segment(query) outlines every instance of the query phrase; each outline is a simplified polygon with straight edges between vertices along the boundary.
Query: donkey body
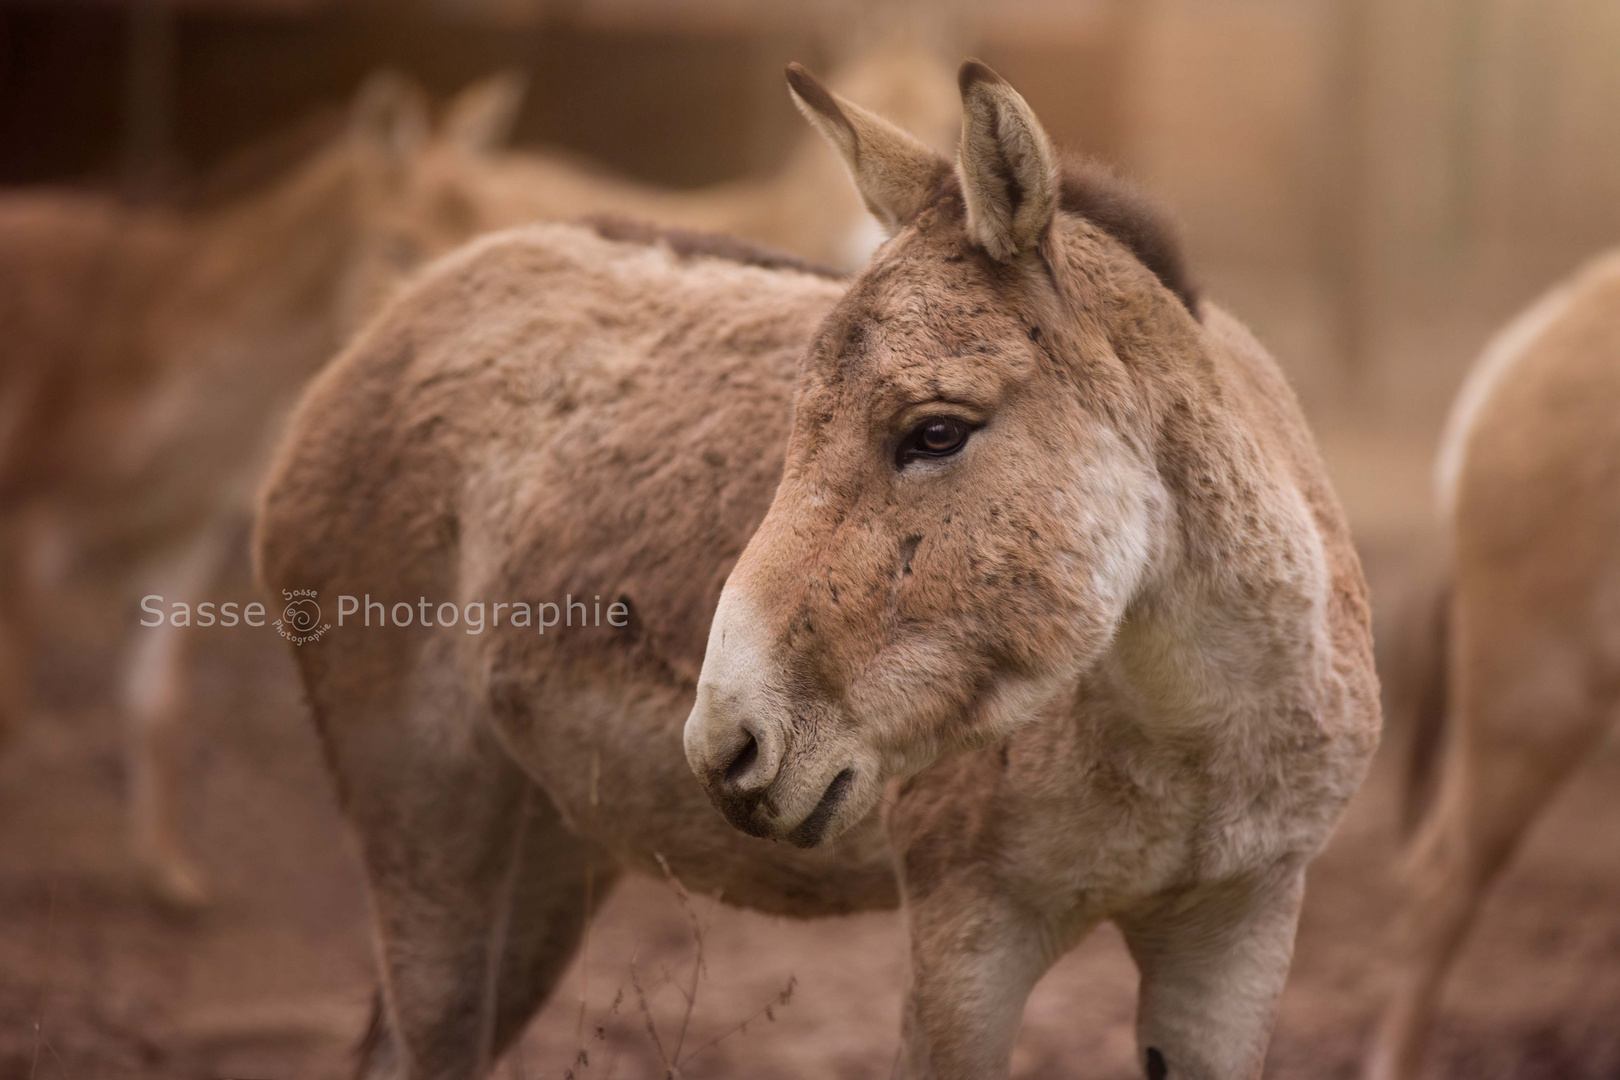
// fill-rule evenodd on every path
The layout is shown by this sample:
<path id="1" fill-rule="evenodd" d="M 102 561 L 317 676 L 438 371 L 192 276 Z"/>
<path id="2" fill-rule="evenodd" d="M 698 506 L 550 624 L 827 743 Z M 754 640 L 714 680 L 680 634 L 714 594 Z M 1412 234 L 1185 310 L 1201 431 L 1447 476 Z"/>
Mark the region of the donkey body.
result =
<path id="1" fill-rule="evenodd" d="M 107 199 L 87 195 L 27 192 L 0 197 L 0 323 L 8 332 L 0 369 L 0 739 L 25 706 L 30 636 L 22 631 L 21 610 L 29 593 L 29 508 L 42 492 L 59 486 L 104 452 L 96 437 L 128 419 L 129 400 L 160 373 L 162 359 L 130 344 L 143 339 L 154 297 L 182 263 L 186 247 L 183 227 L 173 214 L 131 214 Z"/>
<path id="2" fill-rule="evenodd" d="M 427 140 L 426 104 L 415 90 L 385 75 L 368 82 L 353 106 L 350 127 L 263 190 L 220 208 L 194 213 L 127 207 L 104 197 L 11 193 L 0 199 L 0 308 L 9 313 L 6 363 L 0 367 L 0 717 L 25 710 L 30 638 L 16 627 L 44 583 L 32 580 L 37 565 L 94 565 L 111 570 L 131 602 L 119 618 L 133 620 L 134 600 L 148 593 L 195 607 L 243 548 L 253 496 L 280 428 L 303 386 L 415 261 L 386 258 L 395 198 L 417 156 L 414 145 L 455 141 L 463 156 L 482 149 L 478 139 L 498 136 L 484 120 L 508 111 L 504 83 L 472 88 L 450 108 L 451 139 Z M 174 816 L 175 746 L 187 698 L 187 631 L 167 623 L 134 631 L 122 689 L 129 733 L 130 820 L 134 850 L 145 880 L 162 899 L 190 906 L 206 898 L 204 877 L 183 850 Z"/>
<path id="3" fill-rule="evenodd" d="M 428 272 L 312 384 L 270 472 L 256 532 L 260 576 L 272 590 L 316 590 L 326 611 L 355 609 L 295 655 L 373 886 L 383 984 L 381 1016 L 360 1071 L 367 1076 L 482 1076 L 545 999 L 575 950 L 590 867 L 671 868 L 688 884 L 764 910 L 808 916 L 904 903 L 913 944 L 905 1059 L 915 1077 L 1005 1076 L 1025 997 L 1044 970 L 1102 919 L 1120 924 L 1143 974 L 1138 1032 L 1149 1077 L 1255 1077 L 1289 963 L 1305 868 L 1364 772 L 1379 726 L 1364 586 L 1343 521 L 1290 392 L 1267 355 L 1231 316 L 1194 298 L 1163 230 L 1133 198 L 1096 172 L 1063 170 L 1024 100 L 981 64 L 963 68 L 961 173 L 909 136 L 794 70 L 789 80 L 806 115 L 835 144 L 890 239 L 850 284 L 738 251 L 610 238 L 584 226 L 536 226 L 484 239 Z M 575 624 L 546 626 L 512 611 L 541 602 Z M 444 602 L 507 620 L 450 625 Z"/>
<path id="4" fill-rule="evenodd" d="M 1441 515 L 1450 535 L 1450 574 L 1434 676 L 1444 708 L 1437 795 L 1416 836 L 1407 870 L 1411 888 L 1401 933 L 1398 982 L 1369 1059 L 1367 1075 L 1378 1080 L 1405 1080 L 1417 1076 L 1445 977 L 1484 899 L 1529 827 L 1614 726 L 1620 699 L 1620 254 L 1610 252 L 1547 294 L 1493 340 L 1458 394 L 1436 465 Z"/>

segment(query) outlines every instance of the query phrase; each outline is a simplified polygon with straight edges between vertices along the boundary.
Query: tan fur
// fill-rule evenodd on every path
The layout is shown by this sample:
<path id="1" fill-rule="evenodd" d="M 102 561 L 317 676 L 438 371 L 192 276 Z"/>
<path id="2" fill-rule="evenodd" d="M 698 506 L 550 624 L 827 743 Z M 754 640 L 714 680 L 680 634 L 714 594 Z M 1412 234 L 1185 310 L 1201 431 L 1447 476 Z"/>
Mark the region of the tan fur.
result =
<path id="1" fill-rule="evenodd" d="M 1399 945 L 1400 976 L 1368 1062 L 1367 1075 L 1378 1080 L 1407 1080 L 1418 1074 L 1443 982 L 1488 889 L 1540 812 L 1612 728 L 1620 698 L 1620 255 L 1611 252 L 1553 290 L 1493 342 L 1459 398 L 1442 463 L 1451 547 L 1448 653 L 1445 657 L 1447 724 L 1436 803 L 1415 841 L 1409 868 L 1411 891 Z"/>
<path id="2" fill-rule="evenodd" d="M 799 64 L 789 64 L 786 73 L 791 95 L 800 112 L 841 157 L 866 208 L 890 237 L 923 208 L 940 175 L 938 155 L 898 125 L 827 90 Z"/>
<path id="3" fill-rule="evenodd" d="M 1199 318 L 1112 233 L 1060 206 L 1053 174 L 1038 248 L 994 259 L 968 231 L 964 198 L 941 159 L 931 193 L 851 285 L 554 224 L 484 239 L 434 267 L 315 381 L 302 402 L 263 493 L 255 549 L 265 585 L 385 602 L 622 601 L 626 627 L 364 627 L 357 616 L 295 653 L 372 884 L 385 992 L 363 1076 L 483 1076 L 545 998 L 577 942 L 586 861 L 650 870 L 661 855 L 689 885 L 765 910 L 808 916 L 904 902 L 913 945 L 905 1060 L 913 1077 L 1004 1077 L 1025 996 L 1046 968 L 1102 919 L 1120 923 L 1143 973 L 1139 1029 L 1146 1069 L 1180 1078 L 1257 1077 L 1290 956 L 1304 872 L 1363 774 L 1380 726 L 1364 585 L 1343 519 L 1289 389 L 1248 331 L 1210 304 Z M 897 466 L 896 448 L 919 419 L 944 413 L 981 425 L 956 457 Z"/>

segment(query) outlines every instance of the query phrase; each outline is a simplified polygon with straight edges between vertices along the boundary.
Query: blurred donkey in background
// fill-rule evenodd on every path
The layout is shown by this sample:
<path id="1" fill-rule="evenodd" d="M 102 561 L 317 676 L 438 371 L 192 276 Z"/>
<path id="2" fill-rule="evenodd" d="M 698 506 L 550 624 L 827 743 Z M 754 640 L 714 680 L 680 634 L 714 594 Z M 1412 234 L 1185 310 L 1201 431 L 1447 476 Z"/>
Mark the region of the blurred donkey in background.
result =
<path id="1" fill-rule="evenodd" d="M 596 215 L 732 234 L 845 270 L 859 268 L 880 238 L 831 149 L 807 131 L 777 172 L 691 191 L 659 190 L 562 154 L 501 151 L 521 105 L 523 78 L 504 73 L 472 86 L 448 106 L 435 130 L 424 93 L 402 77 L 384 74 L 368 80 L 353 104 L 347 130 L 260 193 L 208 214 L 132 208 L 99 196 L 15 192 L 0 195 L 0 320 L 9 330 L 0 378 L 0 726 L 28 711 L 33 617 L 43 612 L 42 596 L 91 564 L 114 568 L 121 624 L 149 594 L 196 608 L 227 568 L 242 563 L 249 502 L 292 400 L 357 325 L 417 267 L 479 234 L 517 224 Z M 208 902 L 207 876 L 187 854 L 175 812 L 179 738 L 189 696 L 188 629 L 167 622 L 133 631 L 121 695 L 129 735 L 127 759 L 132 843 L 143 881 L 160 900 L 185 908 Z M 968 47 L 962 13 L 897 3 L 840 23 L 845 63 L 832 82 L 943 149 L 953 141 L 961 110 L 950 59 Z"/>
<path id="2" fill-rule="evenodd" d="M 1494 339 L 1468 377 L 1453 407 L 1437 463 L 1439 507 L 1449 542 L 1449 581 L 1428 621 L 1431 641 L 1410 650 L 1430 659 L 1428 683 L 1408 678 L 1392 683 L 1392 694 L 1403 689 L 1419 720 L 1408 799 L 1419 804 L 1435 791 L 1413 845 L 1394 996 L 1382 1021 L 1367 1068 L 1367 1080 L 1411 1080 L 1418 1075 L 1444 982 L 1483 901 L 1530 826 L 1614 727 L 1620 702 L 1620 253 L 1609 253 L 1545 295 Z"/>

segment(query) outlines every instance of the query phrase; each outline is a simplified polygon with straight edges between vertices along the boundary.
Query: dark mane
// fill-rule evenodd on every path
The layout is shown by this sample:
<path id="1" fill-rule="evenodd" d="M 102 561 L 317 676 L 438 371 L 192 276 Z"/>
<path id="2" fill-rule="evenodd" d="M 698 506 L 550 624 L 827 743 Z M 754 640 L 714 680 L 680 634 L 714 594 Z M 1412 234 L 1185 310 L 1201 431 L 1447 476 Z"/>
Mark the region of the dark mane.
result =
<path id="1" fill-rule="evenodd" d="M 1063 210 L 1081 215 L 1124 245 L 1197 317 L 1197 291 L 1186 268 L 1174 229 L 1156 206 L 1138 190 L 1101 163 L 1070 156 L 1062 162 L 1061 203 Z M 580 221 L 604 239 L 650 245 L 664 243 L 680 257 L 710 257 L 767 269 L 797 271 L 835 280 L 847 279 L 847 274 L 747 240 L 607 215 L 590 215 Z M 947 188 L 960 195 L 954 171 L 943 175 Z"/>
<path id="2" fill-rule="evenodd" d="M 723 235 L 663 226 L 637 220 L 605 215 L 591 215 L 579 220 L 603 239 L 647 245 L 665 244 L 679 257 L 708 257 L 771 270 L 789 270 L 842 281 L 849 276 L 842 272 L 754 242 Z"/>
<path id="3" fill-rule="evenodd" d="M 1198 315 L 1197 292 L 1184 263 L 1179 241 L 1172 226 L 1146 196 L 1101 163 L 1069 156 L 1062 161 L 1061 204 L 1063 209 L 1086 218 L 1123 244 L 1176 295 L 1195 319 Z"/>

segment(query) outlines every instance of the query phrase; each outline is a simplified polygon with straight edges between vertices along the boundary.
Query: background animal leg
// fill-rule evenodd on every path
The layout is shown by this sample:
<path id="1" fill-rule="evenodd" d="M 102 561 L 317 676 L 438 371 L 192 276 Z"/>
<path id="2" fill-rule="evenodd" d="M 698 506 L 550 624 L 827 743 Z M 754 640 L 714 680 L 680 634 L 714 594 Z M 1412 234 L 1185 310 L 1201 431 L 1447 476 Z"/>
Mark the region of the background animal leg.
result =
<path id="1" fill-rule="evenodd" d="M 179 787 L 179 735 L 188 689 L 185 683 L 185 632 L 166 623 L 156 627 L 142 627 L 131 656 L 131 669 L 126 685 L 128 814 L 132 851 L 144 885 L 160 900 L 185 909 L 206 905 L 210 893 L 205 875 L 185 851 L 178 834 L 176 801 Z"/>
<path id="2" fill-rule="evenodd" d="M 1407 907 L 1398 928 L 1400 965 L 1391 1001 L 1379 1024 L 1364 1074 L 1371 1080 L 1407 1080 L 1419 1074 L 1423 1053 L 1435 1020 L 1443 982 L 1489 890 L 1528 829 L 1608 727 L 1611 713 L 1570 692 L 1582 680 L 1559 667 L 1558 673 L 1532 687 L 1472 694 L 1474 712 L 1459 711 L 1455 735 L 1447 741 L 1439 792 L 1434 808 L 1415 840 L 1409 866 Z M 1494 670 L 1514 671 L 1517 665 L 1505 665 Z"/>
<path id="3" fill-rule="evenodd" d="M 1289 864 L 1264 877 L 1205 886 L 1171 897 L 1149 911 L 1118 920 L 1141 974 L 1137 1024 L 1138 1045 L 1144 1074 L 1151 1080 L 1248 1080 L 1260 1076 L 1280 994 L 1290 966 L 1303 886 L 1303 867 Z"/>
<path id="4" fill-rule="evenodd" d="M 0 522 L 0 743 L 4 742 L 8 730 L 26 716 L 32 705 L 30 679 L 33 635 L 28 632 L 25 577 L 25 545 L 20 521 Z"/>
<path id="5" fill-rule="evenodd" d="M 161 901 L 184 908 L 200 907 L 210 901 L 207 876 L 187 852 L 178 823 L 177 798 L 180 787 L 181 734 L 190 700 L 189 637 L 197 627 L 175 627 L 167 617 L 158 625 L 135 628 L 124 685 L 127 734 L 128 815 L 134 856 L 145 883 Z M 208 585 L 216 580 L 228 551 L 228 529 L 211 530 L 165 564 L 152 581 L 166 617 L 173 601 L 184 601 L 194 611 Z"/>
<path id="6" fill-rule="evenodd" d="M 167 616 L 173 601 L 185 601 L 194 613 L 208 586 L 218 578 L 230 551 L 231 528 L 216 525 L 166 562 L 152 578 L 153 590 L 146 596 L 161 596 L 165 619 L 154 627 L 136 627 L 123 689 L 126 717 L 126 766 L 130 788 L 130 837 L 141 878 L 161 901 L 183 908 L 203 907 L 210 900 L 207 875 L 181 843 L 177 803 L 180 790 L 180 742 L 191 701 L 190 636 L 197 627 L 176 627 Z"/>
<path id="7" fill-rule="evenodd" d="M 8 734 L 28 711 L 30 699 L 27 660 L 23 634 L 13 625 L 11 609 L 5 603 L 5 595 L 0 591 L 0 745 L 4 744 Z"/>

